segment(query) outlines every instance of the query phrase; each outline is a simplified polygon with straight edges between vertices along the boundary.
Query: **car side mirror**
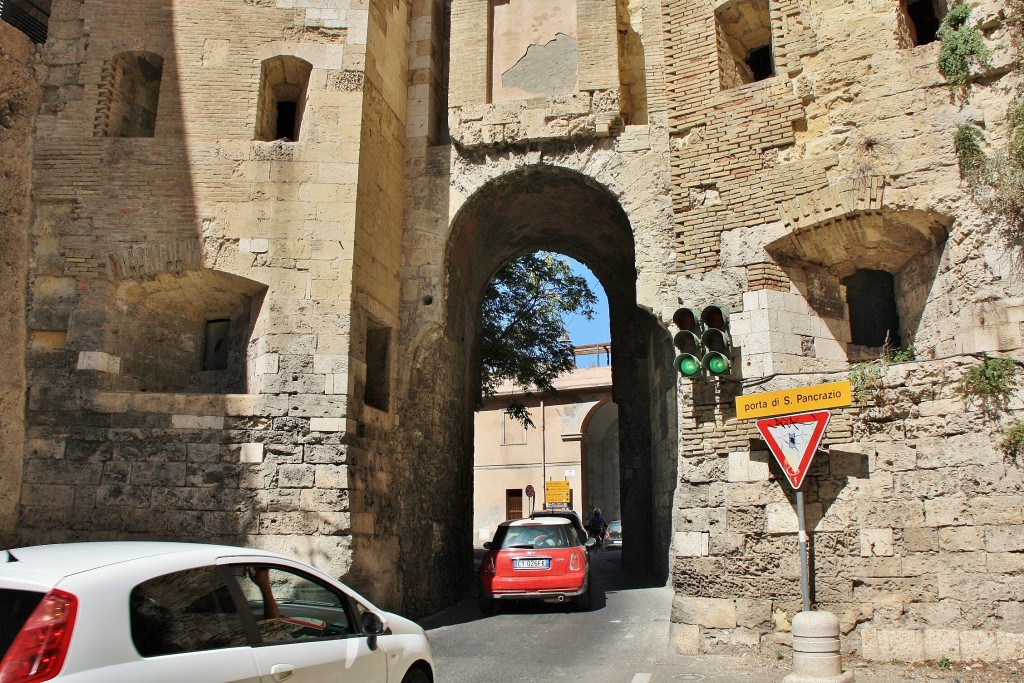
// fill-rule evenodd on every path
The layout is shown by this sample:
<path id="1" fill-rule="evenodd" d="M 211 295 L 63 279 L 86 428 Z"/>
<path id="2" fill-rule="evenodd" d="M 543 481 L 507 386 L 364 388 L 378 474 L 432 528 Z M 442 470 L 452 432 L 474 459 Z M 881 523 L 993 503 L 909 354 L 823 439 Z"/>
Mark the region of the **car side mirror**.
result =
<path id="1" fill-rule="evenodd" d="M 585 547 L 590 548 L 596 546 L 597 542 L 596 539 L 592 538 L 588 538 L 585 543 Z"/>
<path id="2" fill-rule="evenodd" d="M 379 615 L 373 612 L 364 612 L 361 617 L 362 626 L 364 633 L 370 636 L 378 636 L 383 634 L 387 629 L 387 622 Z"/>
<path id="3" fill-rule="evenodd" d="M 489 541 L 488 541 L 483 544 L 483 548 L 489 550 L 492 548 L 492 543 Z"/>

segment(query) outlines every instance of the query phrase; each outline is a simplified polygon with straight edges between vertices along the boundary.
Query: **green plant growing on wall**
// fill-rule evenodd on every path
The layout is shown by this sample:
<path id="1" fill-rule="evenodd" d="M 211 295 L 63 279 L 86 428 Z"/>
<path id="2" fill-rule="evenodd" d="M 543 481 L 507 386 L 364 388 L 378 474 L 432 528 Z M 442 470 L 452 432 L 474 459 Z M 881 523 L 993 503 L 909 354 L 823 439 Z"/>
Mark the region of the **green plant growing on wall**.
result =
<path id="1" fill-rule="evenodd" d="M 883 388 L 881 380 L 882 370 L 880 362 L 872 361 L 853 365 L 850 370 L 850 379 L 852 391 L 856 401 L 860 403 L 879 402 L 883 392 Z"/>
<path id="2" fill-rule="evenodd" d="M 1024 423 L 1020 420 L 1016 420 L 1008 426 L 1000 443 L 1001 449 L 1007 462 L 1018 464 L 1022 464 L 1021 457 L 1024 453 Z"/>
<path id="3" fill-rule="evenodd" d="M 1018 88 L 1006 112 L 1007 142 L 1005 150 L 998 150 L 989 155 L 984 151 L 985 135 L 978 127 L 966 123 L 959 126 L 952 138 L 961 176 L 968 184 L 973 198 L 984 212 L 1001 219 L 1001 232 L 1014 253 L 1015 265 L 1024 271 L 1024 90 Z M 1010 0 L 1006 13 L 1005 24 L 1012 43 L 1019 55 L 1024 49 L 1024 1 Z M 942 70 L 942 55 L 940 51 L 940 70 Z M 960 15 L 965 11 L 954 8 Z"/>
<path id="4" fill-rule="evenodd" d="M 973 125 L 961 123 L 954 135 L 954 148 L 957 158 L 961 177 L 970 181 L 976 181 L 985 168 L 987 158 L 981 146 L 984 139 L 983 133 Z"/>
<path id="5" fill-rule="evenodd" d="M 976 402 L 987 417 L 995 417 L 1006 408 L 1017 381 L 1018 366 L 1013 360 L 990 357 L 984 354 L 982 360 L 978 363 L 969 367 L 958 381 L 957 390 L 967 403 Z"/>
<path id="6" fill-rule="evenodd" d="M 965 4 L 956 4 L 949 9 L 937 33 L 940 43 L 940 49 L 938 57 L 938 69 L 945 78 L 952 94 L 963 100 L 967 99 L 972 66 L 986 66 L 992 53 L 985 43 L 980 29 L 975 25 L 969 23 L 971 8 Z"/>

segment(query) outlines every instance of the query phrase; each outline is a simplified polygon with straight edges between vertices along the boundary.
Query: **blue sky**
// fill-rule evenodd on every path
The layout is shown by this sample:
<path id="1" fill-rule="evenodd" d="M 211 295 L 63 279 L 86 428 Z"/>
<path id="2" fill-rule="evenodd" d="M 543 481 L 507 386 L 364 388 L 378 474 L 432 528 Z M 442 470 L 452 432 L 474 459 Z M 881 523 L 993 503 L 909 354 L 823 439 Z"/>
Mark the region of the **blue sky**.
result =
<path id="1" fill-rule="evenodd" d="M 572 266 L 574 273 L 586 277 L 591 288 L 599 299 L 594 308 L 596 313 L 590 322 L 581 316 L 570 316 L 565 321 L 565 326 L 574 345 L 578 346 L 590 344 L 609 342 L 610 338 L 608 306 L 607 299 L 603 288 L 588 268 L 580 263 L 570 258 L 563 256 Z"/>

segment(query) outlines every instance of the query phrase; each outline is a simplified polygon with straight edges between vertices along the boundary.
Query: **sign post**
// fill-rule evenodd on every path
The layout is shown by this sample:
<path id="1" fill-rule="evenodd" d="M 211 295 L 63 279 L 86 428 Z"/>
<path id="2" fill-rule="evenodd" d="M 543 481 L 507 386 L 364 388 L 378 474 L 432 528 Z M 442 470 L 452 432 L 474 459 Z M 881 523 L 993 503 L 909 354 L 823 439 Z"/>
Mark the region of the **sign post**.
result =
<path id="1" fill-rule="evenodd" d="M 801 568 L 801 587 L 803 611 L 810 611 L 808 556 L 803 494 L 800 489 L 830 419 L 830 412 L 825 410 L 801 414 L 782 416 L 757 420 L 757 427 L 773 455 L 796 492 L 798 527 L 798 545 Z"/>
<path id="2" fill-rule="evenodd" d="M 532 484 L 526 486 L 525 491 L 526 495 L 529 500 L 530 515 L 531 517 L 534 511 L 535 499 L 535 490 Z"/>

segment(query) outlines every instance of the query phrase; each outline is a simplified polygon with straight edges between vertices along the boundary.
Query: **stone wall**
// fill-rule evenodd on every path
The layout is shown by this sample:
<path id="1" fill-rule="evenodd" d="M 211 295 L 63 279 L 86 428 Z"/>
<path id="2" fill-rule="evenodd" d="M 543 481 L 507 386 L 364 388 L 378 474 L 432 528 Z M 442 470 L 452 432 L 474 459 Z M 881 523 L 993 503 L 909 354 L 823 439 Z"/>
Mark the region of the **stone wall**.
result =
<path id="1" fill-rule="evenodd" d="M 401 157 L 407 38 L 407 17 L 391 2 L 178 2 L 147 0 L 131 4 L 61 0 L 54 7 L 40 68 L 43 95 L 33 148 L 33 266 L 28 308 L 29 438 L 19 531 L 26 542 L 120 537 L 220 540 L 281 549 L 312 560 L 339 577 L 352 569 L 347 433 L 357 431 L 360 404 L 349 413 L 350 367 L 366 359 L 349 341 L 366 328 L 353 322 L 353 272 L 371 273 L 359 283 L 368 300 L 385 301 L 381 322 L 394 324 L 396 292 L 394 263 L 379 262 L 372 249 L 354 250 L 361 201 L 367 223 L 380 219 L 373 206 L 389 207 L 393 233 L 401 220 Z M 125 52 L 143 52 L 163 59 L 153 137 L 110 137 L 100 121 L 112 96 L 111 63 Z M 257 141 L 262 63 L 285 54 L 311 65 L 298 140 Z M 229 321 L 227 370 L 204 367 L 205 326 L 220 319 Z M 370 121 L 367 148 L 393 160 L 382 178 L 360 172 L 364 117 Z M 390 265 L 390 277 L 377 274 L 378 263 Z M 397 238 L 381 247 L 394 255 Z M 381 602 L 398 606 L 394 592 Z"/>
<path id="2" fill-rule="evenodd" d="M 903 346 L 913 346 L 917 363 L 886 367 L 883 393 L 835 413 L 805 489 L 812 537 L 813 601 L 840 616 L 846 649 L 874 659 L 1015 659 L 1021 656 L 1020 596 L 1013 582 L 1022 527 L 1019 467 L 1004 461 L 998 445 L 1011 413 L 992 420 L 955 393 L 956 379 L 981 351 L 1020 356 L 1020 276 L 1010 269 L 1006 242 L 974 205 L 960 180 L 951 137 L 960 122 L 986 120 L 993 140 L 1001 139 L 1008 96 L 1020 83 L 998 3 L 971 3 L 995 55 L 964 106 L 955 100 L 936 69 L 938 43 L 911 48 L 900 9 L 890 2 L 838 3 L 769 2 L 775 76 L 742 85 L 734 72 L 721 78 L 714 11 L 727 3 L 680 0 L 662 4 L 671 39 L 666 41 L 679 299 L 696 308 L 713 302 L 731 308 L 737 380 L 684 387 L 680 404 L 680 478 L 674 522 L 675 635 L 684 650 L 764 648 L 786 643 L 789 618 L 800 608 L 793 494 L 766 452 L 752 422 L 735 421 L 734 396 L 842 379 L 853 362 L 879 359 L 885 351 L 853 344 L 844 278 L 860 268 L 893 273 Z"/>
<path id="3" fill-rule="evenodd" d="M 1024 634 L 1017 577 L 1021 567 L 1024 471 L 1019 463 L 1003 458 L 1000 430 L 1024 407 L 1016 398 L 1005 416 L 994 420 L 956 391 L 958 377 L 977 359 L 960 357 L 943 361 L 899 363 L 887 366 L 876 389 L 849 409 L 834 410 L 821 453 L 817 454 L 803 486 L 811 554 L 812 603 L 839 616 L 844 649 L 874 660 L 1014 660 L 1024 655 Z M 789 646 L 788 620 L 801 609 L 796 508 L 791 488 L 750 421 L 741 423 L 710 410 L 697 408 L 686 426 L 674 543 L 674 633 L 678 647 L 691 651 Z M 835 378 L 807 376 L 807 383 Z"/>
<path id="4" fill-rule="evenodd" d="M 4 177 L 3 192 L 0 196 L 0 254 L 0 276 L 5 284 L 0 300 L 0 338 L 5 340 L 0 356 L 0 445 L 0 534 L 8 543 L 12 541 L 17 519 L 17 503 L 23 463 L 21 454 L 24 448 L 24 419 L 26 379 L 24 364 L 27 257 L 29 248 L 31 135 L 33 116 L 41 98 L 41 91 L 34 72 L 36 49 L 28 38 L 7 24 L 0 22 L 0 177 Z"/>
<path id="5" fill-rule="evenodd" d="M 42 90 L 29 157 L 5 154 L 4 169 L 22 184 L 32 163 L 31 219 L 23 183 L 7 213 L 25 226 L 32 250 L 7 273 L 15 281 L 29 266 L 25 310 L 28 432 L 18 531 L 26 542 L 116 537 L 224 540 L 288 550 L 347 577 L 382 605 L 421 614 L 442 608 L 471 582 L 473 411 L 478 394 L 479 300 L 500 263 L 532 249 L 556 250 L 588 264 L 609 294 L 624 526 L 634 545 L 623 553 L 627 569 L 669 574 L 676 590 L 675 633 L 685 649 L 762 648 L 780 644 L 799 597 L 791 496 L 777 481 L 752 424 L 734 418 L 735 396 L 841 378 L 855 361 L 879 359 L 883 348 L 854 343 L 844 278 L 864 268 L 892 274 L 901 340 L 915 348 L 915 364 L 889 366 L 881 399 L 837 411 L 807 486 L 814 538 L 815 600 L 841 616 L 845 647 L 878 658 L 1019 656 L 1021 598 L 1013 582 L 1022 525 L 1018 469 L 1002 460 L 996 444 L 1009 415 L 986 421 L 952 392 L 957 377 L 979 352 L 1019 355 L 1024 289 L 996 223 L 980 212 L 961 182 L 950 139 L 959 123 L 978 122 L 996 147 L 1006 138 L 1006 103 L 1021 81 L 1001 2 L 978 0 L 971 5 L 994 55 L 964 103 L 955 100 L 935 68 L 938 45 L 914 46 L 898 3 L 785 0 L 575 0 L 577 63 L 576 83 L 525 100 L 493 98 L 491 3 L 483 1 L 229 0 L 58 0 L 38 59 L 5 34 L 2 54 L 27 98 L 0 141 L 24 150 L 35 74 Z M 720 383 L 681 383 L 672 370 L 671 312 L 714 303 L 730 309 L 735 349 L 733 377 Z M 262 140 L 261 65 L 286 55 L 309 65 L 298 140 Z M 108 120 L 118 91 L 115 64 L 138 53 L 161 69 L 156 119 L 113 136 Z M 774 74 L 750 83 L 741 52 L 764 41 L 766 8 Z M 204 366 L 209 323 L 226 324 L 227 369 Z M 8 399 L 4 437 L 17 450 L 19 399 Z M 13 356 L 9 396 L 24 396 Z"/>

